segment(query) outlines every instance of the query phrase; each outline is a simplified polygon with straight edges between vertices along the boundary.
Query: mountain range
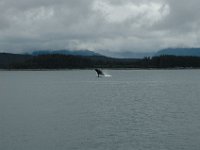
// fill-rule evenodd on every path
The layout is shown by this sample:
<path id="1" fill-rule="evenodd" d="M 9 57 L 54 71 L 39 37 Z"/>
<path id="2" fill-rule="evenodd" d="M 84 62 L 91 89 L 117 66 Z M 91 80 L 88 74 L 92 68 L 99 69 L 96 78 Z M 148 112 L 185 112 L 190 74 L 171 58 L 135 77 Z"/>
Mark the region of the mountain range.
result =
<path id="1" fill-rule="evenodd" d="M 99 53 L 87 50 L 74 51 L 70 50 L 60 50 L 52 51 L 48 50 L 34 51 L 28 54 L 18 54 L 4 53 L 0 53 L 0 68 L 3 69 L 48 69 L 81 68 L 189 68 L 200 68 L 200 48 L 170 48 L 168 49 L 164 49 L 159 51 L 155 53 L 140 53 L 130 52 L 106 53 L 103 55 Z"/>
<path id="2" fill-rule="evenodd" d="M 98 52 L 103 55 L 108 57 L 119 58 L 139 58 L 150 57 L 154 56 L 155 52 L 139 52 L 123 51 L 118 51 L 118 52 L 106 50 L 102 50 Z"/>
<path id="3" fill-rule="evenodd" d="M 165 48 L 167 49 L 163 49 L 156 51 L 158 52 L 138 52 L 124 51 L 118 52 L 108 51 L 102 50 L 104 51 L 100 51 L 101 54 L 109 57 L 118 58 L 141 58 L 139 59 L 146 57 L 160 56 L 165 55 L 182 56 L 198 56 L 199 58 L 200 54 L 200 48 Z"/>
<path id="4" fill-rule="evenodd" d="M 44 55 L 57 54 L 65 55 L 82 56 L 103 56 L 115 58 L 124 58 L 126 59 L 131 58 L 135 58 L 140 59 L 145 57 L 149 57 L 165 55 L 184 56 L 200 56 L 200 48 L 166 48 L 168 49 L 163 49 L 156 52 L 140 52 L 124 51 L 114 52 L 116 51 L 103 50 L 95 52 L 94 51 L 86 50 L 43 50 L 31 51 L 33 52 L 27 54 L 34 56 Z"/>
<path id="5" fill-rule="evenodd" d="M 155 56 L 166 55 L 182 56 L 198 56 L 199 58 L 200 54 L 200 48 L 166 48 L 168 49 L 163 49 L 158 51 L 158 52 L 155 53 Z"/>
<path id="6" fill-rule="evenodd" d="M 34 51 L 31 53 L 29 54 L 35 56 L 44 55 L 57 54 L 66 55 L 81 56 L 99 56 L 101 55 L 97 53 L 92 51 L 86 50 L 36 50 L 38 51 Z"/>

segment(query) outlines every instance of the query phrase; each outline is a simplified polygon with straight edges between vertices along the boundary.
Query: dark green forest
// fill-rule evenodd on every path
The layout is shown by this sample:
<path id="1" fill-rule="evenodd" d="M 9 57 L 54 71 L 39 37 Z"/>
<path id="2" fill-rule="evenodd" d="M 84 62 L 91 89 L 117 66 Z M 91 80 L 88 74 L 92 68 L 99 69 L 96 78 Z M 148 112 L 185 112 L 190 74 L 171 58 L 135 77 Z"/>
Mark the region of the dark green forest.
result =
<path id="1" fill-rule="evenodd" d="M 1 53 L 0 56 L 0 69 L 81 69 L 104 68 L 139 68 L 170 68 L 200 68 L 200 57 L 188 56 L 178 56 L 166 55 L 151 57 L 146 57 L 142 59 L 119 59 L 102 56 L 78 56 L 68 55 L 54 54 L 35 56 L 29 55 L 15 54 Z"/>

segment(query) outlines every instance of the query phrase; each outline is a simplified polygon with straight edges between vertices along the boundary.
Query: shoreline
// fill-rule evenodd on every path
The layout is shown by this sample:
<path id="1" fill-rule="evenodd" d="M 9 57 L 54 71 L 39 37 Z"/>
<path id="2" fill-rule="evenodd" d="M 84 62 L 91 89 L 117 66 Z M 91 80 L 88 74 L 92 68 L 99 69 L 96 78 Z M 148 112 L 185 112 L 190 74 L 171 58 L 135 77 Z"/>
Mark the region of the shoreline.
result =
<path id="1" fill-rule="evenodd" d="M 181 68 L 101 68 L 99 69 L 106 70 L 200 70 L 200 68 L 183 68 L 179 67 Z M 67 68 L 68 69 L 0 69 L 0 71 L 67 71 L 82 70 L 93 70 L 96 68 L 75 68 L 71 69 Z"/>

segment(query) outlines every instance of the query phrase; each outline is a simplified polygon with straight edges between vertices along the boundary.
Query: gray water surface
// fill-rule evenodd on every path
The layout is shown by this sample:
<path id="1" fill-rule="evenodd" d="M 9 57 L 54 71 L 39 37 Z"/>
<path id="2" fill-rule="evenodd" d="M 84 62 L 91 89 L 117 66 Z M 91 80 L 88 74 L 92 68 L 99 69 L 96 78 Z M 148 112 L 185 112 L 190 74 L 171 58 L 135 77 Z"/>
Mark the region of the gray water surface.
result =
<path id="1" fill-rule="evenodd" d="M 94 71 L 90 70 L 73 70 L 69 71 L 0 71 L 0 149 L 3 150 L 200 150 L 200 70 L 110 70 L 106 71 L 113 76 L 111 77 L 97 78 Z"/>

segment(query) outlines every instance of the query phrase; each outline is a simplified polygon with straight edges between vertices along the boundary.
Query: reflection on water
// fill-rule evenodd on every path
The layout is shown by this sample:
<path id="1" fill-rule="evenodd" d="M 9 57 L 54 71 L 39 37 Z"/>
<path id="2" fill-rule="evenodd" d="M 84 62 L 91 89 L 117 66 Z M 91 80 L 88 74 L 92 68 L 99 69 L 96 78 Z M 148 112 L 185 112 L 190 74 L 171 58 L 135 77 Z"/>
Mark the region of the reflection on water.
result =
<path id="1" fill-rule="evenodd" d="M 0 149 L 5 150 L 64 150 L 68 149 L 85 150 L 124 150 L 180 150 L 199 150 L 200 132 L 200 70 L 194 70 L 108 70 L 107 73 L 113 76 L 109 78 L 97 78 L 95 72 L 91 70 L 74 70 L 70 71 L 0 71 Z"/>

